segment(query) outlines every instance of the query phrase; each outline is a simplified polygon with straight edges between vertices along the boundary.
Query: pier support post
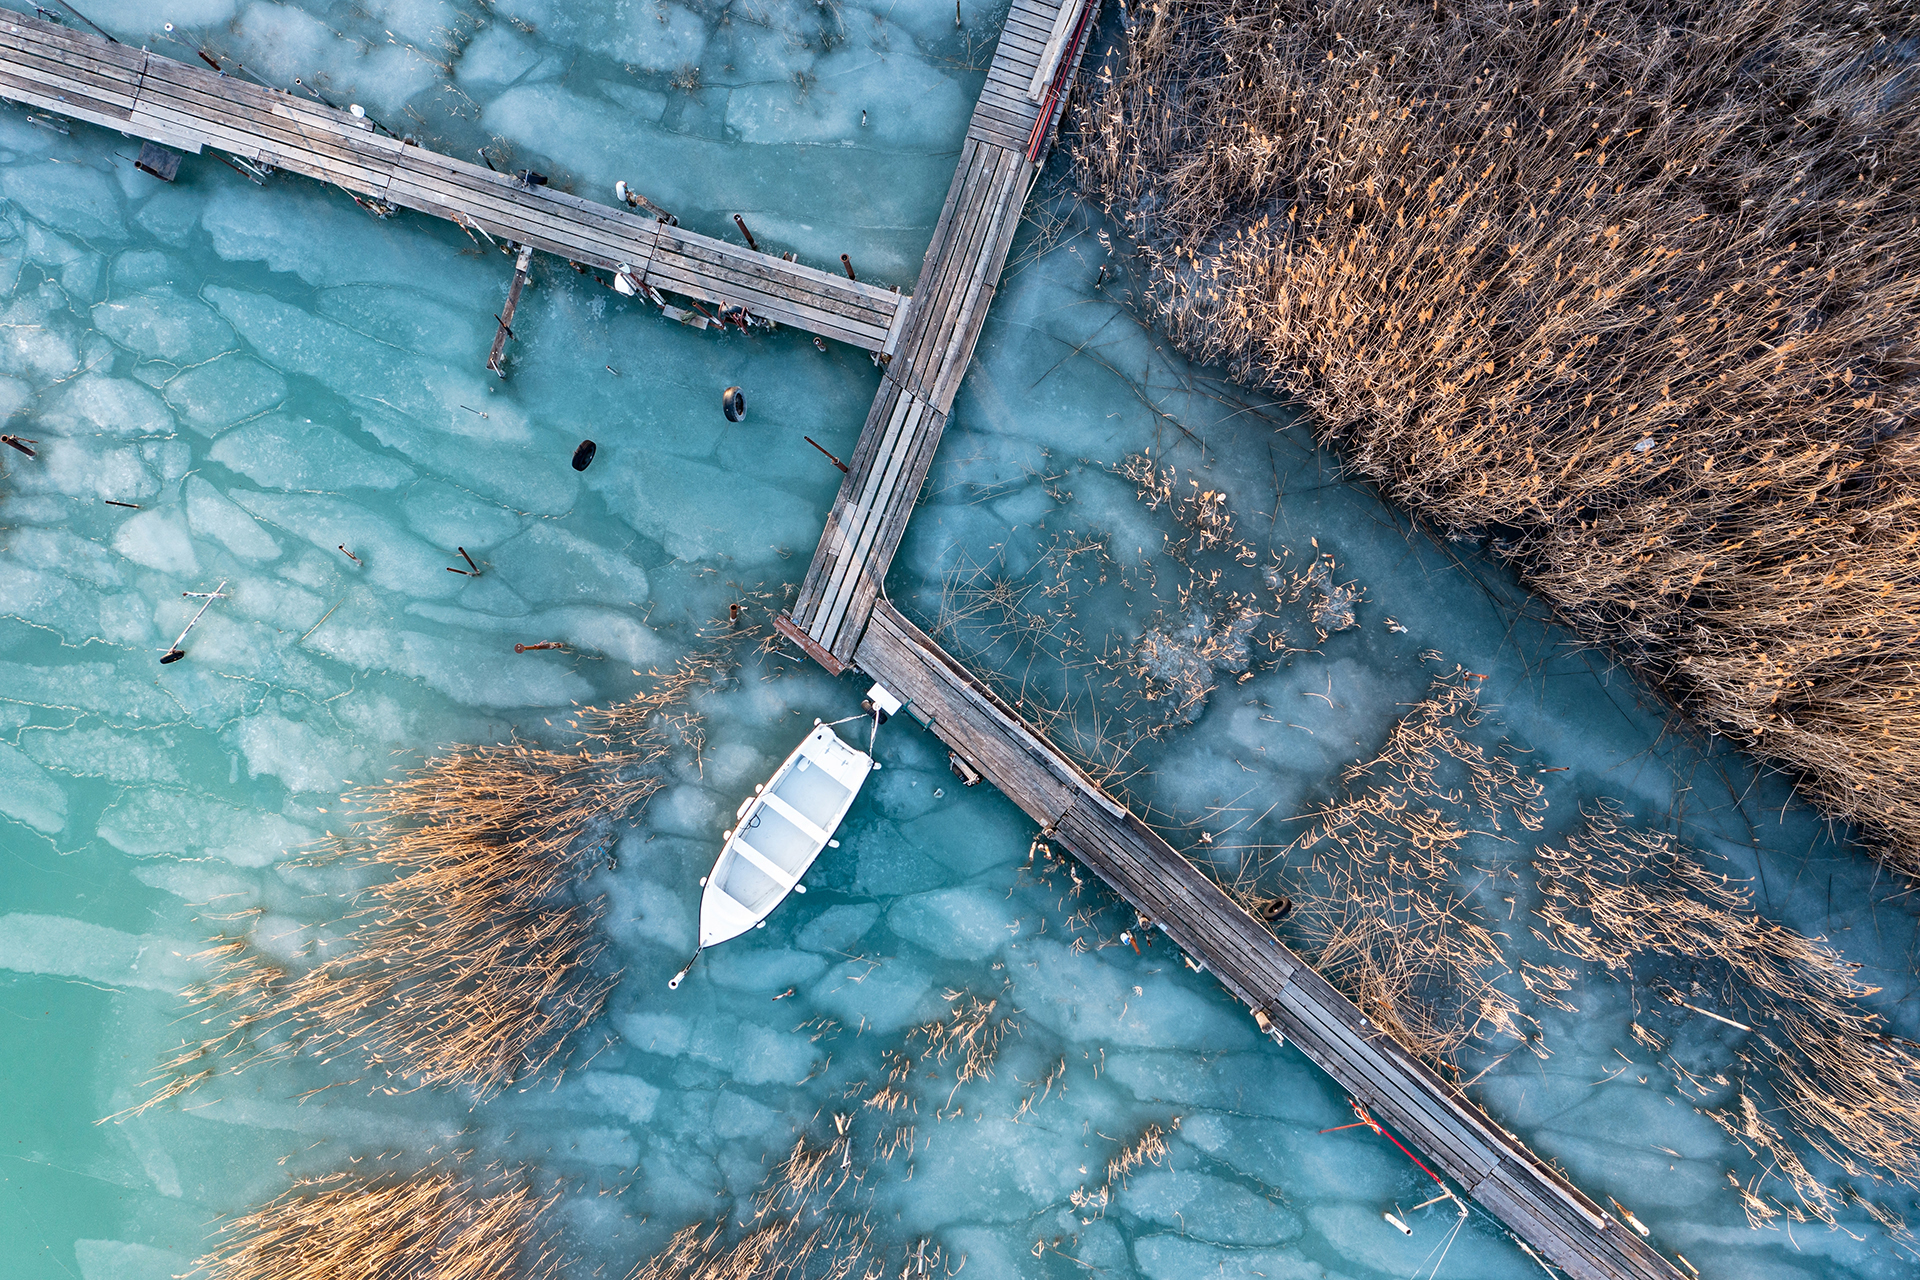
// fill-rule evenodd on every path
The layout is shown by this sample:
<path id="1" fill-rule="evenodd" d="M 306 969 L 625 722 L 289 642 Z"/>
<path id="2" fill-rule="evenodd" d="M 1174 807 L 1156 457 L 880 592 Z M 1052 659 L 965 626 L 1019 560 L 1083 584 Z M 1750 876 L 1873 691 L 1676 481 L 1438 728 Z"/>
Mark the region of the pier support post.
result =
<path id="1" fill-rule="evenodd" d="M 502 314 L 497 317 L 498 326 L 487 361 L 487 367 L 503 379 L 507 376 L 504 366 L 504 346 L 512 332 L 510 327 L 527 277 L 532 250 L 532 246 L 523 244 L 518 248 L 513 278 Z"/>

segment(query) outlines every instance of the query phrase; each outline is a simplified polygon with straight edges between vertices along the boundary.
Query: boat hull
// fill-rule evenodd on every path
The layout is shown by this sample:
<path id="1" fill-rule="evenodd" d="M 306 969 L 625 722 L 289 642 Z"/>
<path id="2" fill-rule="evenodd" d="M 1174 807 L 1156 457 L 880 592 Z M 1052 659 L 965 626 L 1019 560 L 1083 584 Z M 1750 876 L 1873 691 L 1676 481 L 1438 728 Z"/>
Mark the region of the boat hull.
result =
<path id="1" fill-rule="evenodd" d="M 736 937 L 760 925 L 791 892 L 805 892 L 801 879 L 830 841 L 874 765 L 870 756 L 843 742 L 829 725 L 817 724 L 755 795 L 741 805 L 737 821 L 704 885 L 700 921 L 701 949 Z"/>

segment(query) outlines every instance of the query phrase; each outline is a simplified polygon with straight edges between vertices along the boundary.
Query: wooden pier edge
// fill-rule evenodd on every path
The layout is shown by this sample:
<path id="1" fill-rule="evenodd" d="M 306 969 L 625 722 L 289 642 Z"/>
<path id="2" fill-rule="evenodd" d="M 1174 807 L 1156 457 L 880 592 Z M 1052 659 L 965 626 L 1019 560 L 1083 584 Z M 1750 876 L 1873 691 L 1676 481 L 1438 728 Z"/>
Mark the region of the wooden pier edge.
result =
<path id="1" fill-rule="evenodd" d="M 832 652 L 826 649 L 796 625 L 786 612 L 775 615 L 774 625 L 777 632 L 796 643 L 808 656 L 834 676 L 840 675 L 849 669 Z"/>

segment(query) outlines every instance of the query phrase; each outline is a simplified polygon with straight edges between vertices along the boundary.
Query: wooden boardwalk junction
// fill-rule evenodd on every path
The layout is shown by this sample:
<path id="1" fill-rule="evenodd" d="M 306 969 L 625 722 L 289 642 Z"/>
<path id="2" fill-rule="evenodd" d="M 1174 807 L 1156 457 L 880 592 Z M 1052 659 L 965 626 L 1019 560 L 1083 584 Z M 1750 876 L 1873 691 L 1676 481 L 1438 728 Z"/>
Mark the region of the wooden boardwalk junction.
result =
<path id="1" fill-rule="evenodd" d="M 1095 5 L 1047 0 L 1014 0 L 902 326 L 901 334 L 792 611 L 789 634 L 830 670 L 842 670 L 853 655 L 945 426 L 947 415 L 973 352 L 1045 151 L 1064 106 L 1067 88 L 1091 31 Z"/>
<path id="2" fill-rule="evenodd" d="M 1681 1280 L 1681 1273 L 1618 1218 L 1603 1211 L 1384 1032 L 1148 826 L 1103 791 L 1014 710 L 883 598 L 882 587 L 969 363 L 1095 18 L 1100 0 L 1014 0 L 913 294 L 905 297 L 439 155 L 380 133 L 361 116 L 48 23 L 0 12 L 0 96 L 195 154 L 206 148 L 341 186 L 362 198 L 453 220 L 493 237 L 625 274 L 660 290 L 751 312 L 879 353 L 885 374 L 784 631 L 833 673 L 855 667 L 886 686 L 966 764 L 986 778 L 1254 1011 L 1547 1262 L 1577 1280 Z"/>
<path id="3" fill-rule="evenodd" d="M 743 306 L 757 316 L 877 352 L 890 351 L 906 307 L 898 293 L 699 234 L 424 149 L 383 133 L 365 116 L 66 27 L 0 10 L 0 97 L 189 153 L 211 148 L 245 161 L 339 186 L 374 206 L 405 208 L 450 220 L 481 234 L 624 275 L 636 290 L 646 286 L 721 307 Z"/>

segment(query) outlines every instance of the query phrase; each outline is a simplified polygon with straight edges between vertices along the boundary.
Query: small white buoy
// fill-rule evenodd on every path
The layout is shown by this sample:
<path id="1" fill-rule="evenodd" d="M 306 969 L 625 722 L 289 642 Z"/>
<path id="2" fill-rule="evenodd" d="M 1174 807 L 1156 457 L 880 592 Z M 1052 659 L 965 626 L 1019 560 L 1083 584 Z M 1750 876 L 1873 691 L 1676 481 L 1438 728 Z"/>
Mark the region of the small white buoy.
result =
<path id="1" fill-rule="evenodd" d="M 170 35 L 174 30 L 174 24 L 170 22 L 163 24 L 163 30 Z"/>
<path id="2" fill-rule="evenodd" d="M 614 191 L 617 199 L 624 203 L 627 201 L 627 187 L 623 180 L 617 180 L 614 186 Z"/>
<path id="3" fill-rule="evenodd" d="M 703 888 L 707 885 L 707 877 L 703 876 L 699 880 L 699 886 Z"/>
<path id="4" fill-rule="evenodd" d="M 807 890 L 805 885 L 796 883 L 794 886 L 794 892 L 801 894 L 805 894 Z"/>
<path id="5" fill-rule="evenodd" d="M 1391 1212 L 1387 1212 L 1382 1215 L 1384 1220 L 1405 1235 L 1411 1236 L 1412 1232 L 1409 1226 Z"/>
<path id="6" fill-rule="evenodd" d="M 350 114 L 358 119 L 363 119 L 367 116 L 363 107 L 357 104 L 350 104 L 348 109 Z"/>
<path id="7" fill-rule="evenodd" d="M 767 923 L 763 920 L 757 923 L 756 928 L 765 928 Z"/>

